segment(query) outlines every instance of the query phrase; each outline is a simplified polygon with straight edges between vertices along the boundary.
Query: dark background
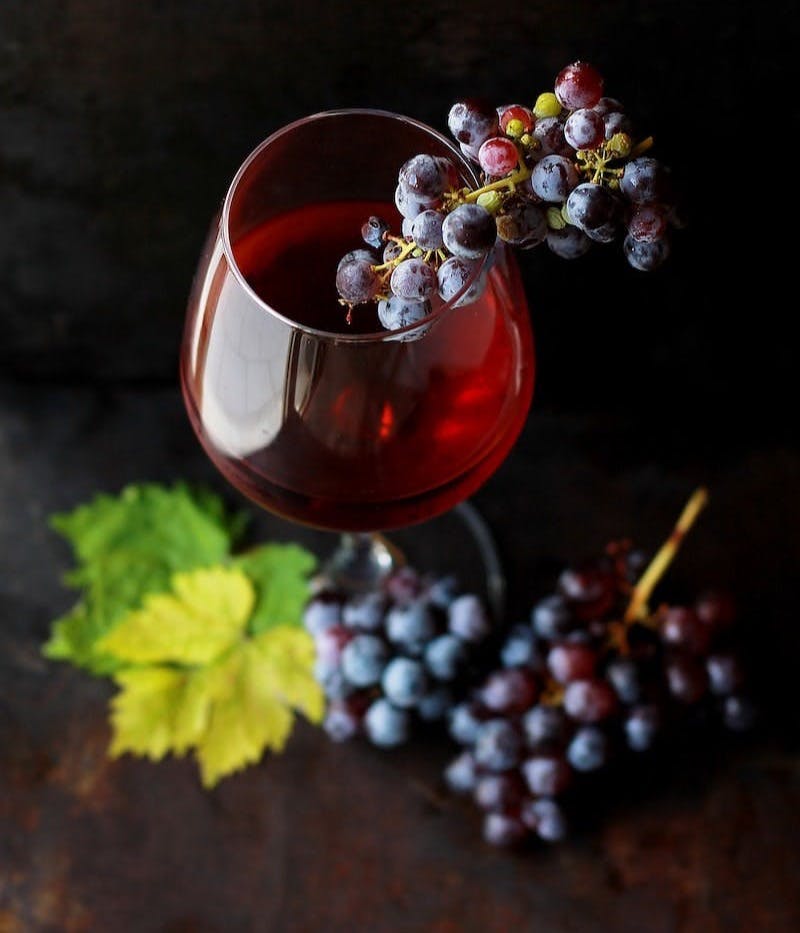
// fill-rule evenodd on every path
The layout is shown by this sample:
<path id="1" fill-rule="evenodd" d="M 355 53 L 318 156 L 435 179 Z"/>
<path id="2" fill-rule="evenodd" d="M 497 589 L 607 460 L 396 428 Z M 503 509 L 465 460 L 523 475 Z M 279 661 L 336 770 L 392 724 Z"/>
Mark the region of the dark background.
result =
<path id="1" fill-rule="evenodd" d="M 252 0 L 1 0 L 0 5 L 0 787 L 0 933 L 288 931 L 670 931 L 794 930 L 800 928 L 796 657 L 800 454 L 795 379 L 797 348 L 787 334 L 785 315 L 795 313 L 780 247 L 791 247 L 792 157 L 787 129 L 798 117 L 792 46 L 798 32 L 795 4 L 704 2 L 451 2 L 349 4 Z M 475 498 L 494 531 L 509 574 L 511 611 L 523 616 L 560 561 L 594 550 L 621 534 L 654 548 L 695 484 L 708 484 L 712 502 L 672 573 L 679 591 L 716 581 L 735 589 L 744 607 L 743 638 L 765 712 L 754 740 L 691 749 L 638 773 L 622 788 L 604 787 L 593 820 L 561 849 L 512 857 L 484 850 L 472 811 L 443 802 L 432 790 L 447 752 L 435 743 L 388 760 L 363 748 L 338 748 L 302 725 L 287 752 L 203 793 L 190 762 L 107 761 L 107 683 L 41 659 L 38 646 L 71 599 L 59 582 L 71 556 L 47 526 L 47 515 L 131 482 L 198 478 L 243 506 L 207 464 L 188 426 L 177 387 L 177 354 L 186 299 L 207 226 L 241 160 L 265 136 L 290 120 L 327 108 L 370 106 L 406 113 L 444 131 L 450 103 L 467 93 L 531 103 L 565 64 L 580 57 L 594 63 L 677 178 L 690 210 L 668 265 L 650 276 L 630 270 L 615 247 L 567 265 L 541 248 L 520 257 L 538 346 L 538 385 L 530 421 L 510 459 Z M 286 538 L 302 533 L 261 515 L 256 532 Z"/>

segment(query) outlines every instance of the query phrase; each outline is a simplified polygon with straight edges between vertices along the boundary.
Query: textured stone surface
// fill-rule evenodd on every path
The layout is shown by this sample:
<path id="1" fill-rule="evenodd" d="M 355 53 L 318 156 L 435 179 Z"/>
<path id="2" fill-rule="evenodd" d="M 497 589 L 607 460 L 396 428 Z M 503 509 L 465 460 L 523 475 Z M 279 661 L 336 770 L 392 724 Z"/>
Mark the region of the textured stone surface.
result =
<path id="1" fill-rule="evenodd" d="M 679 590 L 712 580 L 735 586 L 747 608 L 745 632 L 766 715 L 759 731 L 747 741 L 688 741 L 663 759 L 650 759 L 618 780 L 598 781 L 577 834 L 562 846 L 513 854 L 485 849 L 474 810 L 442 793 L 438 777 L 450 748 L 427 740 L 392 755 L 356 743 L 337 747 L 311 727 L 299 726 L 286 751 L 203 792 L 191 761 L 108 760 L 105 709 L 112 687 L 67 666 L 43 661 L 38 650 L 52 620 L 71 600 L 58 579 L 71 562 L 66 547 L 46 526 L 47 515 L 129 482 L 183 478 L 205 481 L 231 496 L 205 461 L 187 425 L 177 390 L 108 390 L 5 387 L 0 392 L 0 929 L 5 933 L 252 933 L 348 933 L 356 929 L 379 933 L 506 933 L 511 929 L 590 933 L 728 933 L 753 930 L 788 933 L 800 925 L 797 877 L 800 870 L 800 747 L 793 695 L 800 638 L 795 620 L 800 508 L 796 486 L 800 455 L 789 447 L 730 450 L 712 466 L 690 451 L 681 463 L 655 465 L 641 424 L 624 418 L 571 419 L 535 411 L 512 457 L 475 500 L 494 528 L 510 576 L 513 612 L 522 614 L 563 558 L 584 555 L 622 533 L 652 547 L 668 529 L 690 488 L 701 479 L 711 485 L 711 504 L 682 551 L 670 578 Z M 322 555 L 332 542 L 329 535 L 302 532 L 261 515 L 255 531 L 260 537 L 298 537 Z"/>

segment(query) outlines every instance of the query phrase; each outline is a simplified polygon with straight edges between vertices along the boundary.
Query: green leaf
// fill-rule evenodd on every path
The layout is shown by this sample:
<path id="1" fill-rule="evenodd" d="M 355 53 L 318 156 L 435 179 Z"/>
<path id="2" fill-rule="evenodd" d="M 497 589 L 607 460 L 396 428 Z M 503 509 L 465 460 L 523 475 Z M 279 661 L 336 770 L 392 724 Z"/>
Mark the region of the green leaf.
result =
<path id="1" fill-rule="evenodd" d="M 193 665 L 209 664 L 222 655 L 242 634 L 250 617 L 255 597 L 253 586 L 241 570 L 218 566 L 174 575 L 172 582 L 174 593 L 146 595 L 142 608 L 130 612 L 121 619 L 112 630 L 97 642 L 98 650 L 125 662 L 140 663 L 155 663 L 172 662 Z"/>
<path id="2" fill-rule="evenodd" d="M 101 494 L 70 512 L 53 515 L 50 523 L 72 546 L 78 565 L 66 577 L 67 584 L 82 591 L 82 600 L 71 612 L 54 623 L 51 637 L 44 647 L 45 656 L 61 660 L 68 660 L 95 673 L 108 673 L 120 665 L 97 648 L 97 643 L 127 611 L 139 606 L 145 594 L 168 590 L 172 573 L 220 563 L 229 555 L 235 536 L 241 533 L 242 519 L 228 517 L 220 499 L 209 492 L 192 489 L 183 482 L 170 487 L 153 484 L 131 485 L 116 496 Z"/>
<path id="3" fill-rule="evenodd" d="M 235 559 L 234 565 L 240 567 L 252 580 L 256 589 L 256 604 L 249 626 L 250 633 L 257 634 L 278 625 L 296 625 L 300 623 L 303 608 L 308 598 L 308 577 L 317 564 L 313 554 L 298 545 L 273 543 L 260 546 Z"/>

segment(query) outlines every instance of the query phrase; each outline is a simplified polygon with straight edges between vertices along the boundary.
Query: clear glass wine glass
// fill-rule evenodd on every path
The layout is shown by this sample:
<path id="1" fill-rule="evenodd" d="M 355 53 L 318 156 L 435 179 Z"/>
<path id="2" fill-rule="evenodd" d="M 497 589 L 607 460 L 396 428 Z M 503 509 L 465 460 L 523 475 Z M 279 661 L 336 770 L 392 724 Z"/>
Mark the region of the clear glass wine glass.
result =
<path id="1" fill-rule="evenodd" d="M 534 377 L 534 352 L 529 313 L 515 259 L 501 243 L 480 275 L 487 275 L 485 290 L 476 302 L 460 303 L 471 282 L 448 303 L 439 302 L 425 321 L 399 331 L 383 330 L 372 305 L 356 306 L 351 319 L 337 299 L 334 274 L 341 255 L 361 246 L 360 225 L 373 213 L 401 224 L 392 200 L 400 166 L 418 152 L 448 157 L 456 166 L 465 185 L 479 186 L 471 166 L 449 140 L 426 125 L 397 114 L 371 110 L 339 110 L 315 114 L 276 131 L 249 155 L 235 176 L 209 234 L 190 295 L 180 365 L 182 390 L 192 426 L 209 457 L 231 484 L 261 506 L 291 521 L 339 533 L 339 541 L 327 569 L 349 588 L 368 587 L 401 557 L 386 532 L 415 525 L 424 534 L 426 521 L 456 508 L 479 543 L 496 601 L 502 597 L 502 577 L 487 528 L 467 500 L 503 462 L 523 427 L 530 406 Z"/>

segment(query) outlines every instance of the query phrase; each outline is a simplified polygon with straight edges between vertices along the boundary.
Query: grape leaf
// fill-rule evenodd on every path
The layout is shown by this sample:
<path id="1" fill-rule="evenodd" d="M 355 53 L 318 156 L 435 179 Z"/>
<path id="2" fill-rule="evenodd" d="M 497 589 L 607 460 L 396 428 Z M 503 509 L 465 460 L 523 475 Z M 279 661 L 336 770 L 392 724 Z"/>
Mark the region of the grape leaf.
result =
<path id="1" fill-rule="evenodd" d="M 78 564 L 64 579 L 67 584 L 82 591 L 82 598 L 70 612 L 53 623 L 50 640 L 43 646 L 46 657 L 65 660 L 102 675 L 119 668 L 119 661 L 98 649 L 97 643 L 125 613 L 141 604 L 144 594 L 168 590 L 172 574 L 224 561 L 242 530 L 243 517 L 228 515 L 221 500 L 209 492 L 178 483 L 170 487 L 153 484 L 129 485 L 117 496 L 103 494 L 69 512 L 52 516 L 51 525 L 71 544 Z"/>
<path id="2" fill-rule="evenodd" d="M 256 634 L 273 626 L 287 623 L 300 618 L 303 607 L 308 598 L 308 586 L 307 577 L 316 565 L 316 560 L 310 552 L 297 545 L 272 543 L 260 546 L 236 558 L 234 564 L 244 570 L 256 586 L 257 597 L 249 628 L 252 633 Z"/>
<path id="3" fill-rule="evenodd" d="M 282 750 L 292 730 L 295 710 L 316 723 L 323 717 L 323 693 L 313 675 L 314 643 L 305 630 L 283 623 L 251 636 L 246 631 L 256 599 L 255 587 L 238 567 L 215 567 L 173 576 L 173 593 L 147 596 L 141 609 L 130 612 L 100 641 L 100 648 L 124 662 L 140 662 L 113 675 L 120 689 L 111 704 L 112 756 L 129 752 L 158 760 L 170 751 L 179 755 L 194 748 L 205 787 L 212 787 L 222 778 L 260 759 L 266 749 Z"/>
<path id="4" fill-rule="evenodd" d="M 239 570 L 216 566 L 211 568 L 173 575 L 171 593 L 145 595 L 142 608 L 130 612 L 111 631 L 97 642 L 99 651 L 113 655 L 120 661 L 138 663 L 173 662 L 195 665 L 207 664 L 215 660 L 241 636 L 248 622 L 255 599 L 254 588 L 249 579 Z"/>

